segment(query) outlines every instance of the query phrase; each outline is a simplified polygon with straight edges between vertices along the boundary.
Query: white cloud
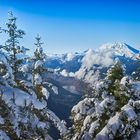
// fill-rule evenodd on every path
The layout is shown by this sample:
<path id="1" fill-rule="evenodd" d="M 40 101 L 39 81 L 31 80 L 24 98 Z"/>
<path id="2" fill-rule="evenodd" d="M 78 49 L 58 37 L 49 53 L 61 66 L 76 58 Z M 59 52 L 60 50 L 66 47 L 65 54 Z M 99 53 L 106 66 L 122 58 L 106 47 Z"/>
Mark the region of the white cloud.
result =
<path id="1" fill-rule="evenodd" d="M 75 56 L 72 52 L 70 53 L 68 53 L 67 56 L 67 61 L 71 61 Z"/>
<path id="2" fill-rule="evenodd" d="M 74 77 L 76 75 L 72 72 L 68 73 L 64 68 L 60 73 L 62 76 L 67 77 Z"/>
<path id="3" fill-rule="evenodd" d="M 91 49 L 90 48 L 83 59 L 83 66 L 85 66 L 89 69 L 95 64 L 101 65 L 107 67 L 112 64 L 113 64 L 113 60 L 112 55 L 113 57 L 113 52 L 108 50 L 101 51 L 95 52 Z"/>
<path id="4" fill-rule="evenodd" d="M 62 76 L 67 77 L 68 75 L 68 73 L 64 68 L 60 73 Z"/>

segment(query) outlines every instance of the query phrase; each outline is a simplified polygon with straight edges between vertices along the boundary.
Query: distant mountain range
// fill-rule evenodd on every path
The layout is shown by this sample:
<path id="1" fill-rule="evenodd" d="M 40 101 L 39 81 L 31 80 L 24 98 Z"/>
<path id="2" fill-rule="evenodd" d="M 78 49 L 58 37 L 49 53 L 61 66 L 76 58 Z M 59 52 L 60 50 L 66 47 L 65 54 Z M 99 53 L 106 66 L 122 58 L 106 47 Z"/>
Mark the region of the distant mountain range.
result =
<path id="1" fill-rule="evenodd" d="M 88 83 L 93 83 L 98 79 L 104 77 L 104 74 L 111 65 L 117 60 L 118 60 L 123 64 L 125 64 L 127 74 L 131 74 L 134 71 L 139 67 L 139 62 L 138 64 L 139 58 L 139 50 L 134 48 L 129 45 L 125 43 L 117 43 L 119 42 L 112 44 L 111 43 L 105 44 L 100 47 L 96 50 L 90 49 L 87 50 L 82 53 L 68 53 L 60 55 L 54 54 L 56 55 L 48 55 L 46 58 L 46 63 L 45 65 L 50 68 L 55 69 L 55 71 L 61 74 L 62 76 L 67 77 L 74 77 L 81 80 L 81 79 Z"/>

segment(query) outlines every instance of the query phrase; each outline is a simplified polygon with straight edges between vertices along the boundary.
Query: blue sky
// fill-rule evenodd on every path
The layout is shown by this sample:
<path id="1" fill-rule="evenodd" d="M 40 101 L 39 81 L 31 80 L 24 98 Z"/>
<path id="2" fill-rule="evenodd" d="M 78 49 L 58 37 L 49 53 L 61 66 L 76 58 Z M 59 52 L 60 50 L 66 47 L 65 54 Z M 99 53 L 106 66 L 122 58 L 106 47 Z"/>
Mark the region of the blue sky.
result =
<path id="1" fill-rule="evenodd" d="M 89 48 L 97 49 L 101 45 L 105 43 L 118 41 L 127 43 L 136 48 L 140 48 L 140 0 L 0 0 L 0 26 L 4 26 L 7 18 L 7 12 L 12 10 L 18 18 L 17 22 L 19 27 L 26 31 L 26 35 L 21 43 L 25 46 L 30 48 L 32 53 L 34 49 L 34 38 L 38 32 L 42 37 L 44 44 L 44 48 L 46 52 L 51 53 L 79 52 L 81 52 Z M 1 44 L 4 40 L 4 37 L 0 33 L 0 38 Z"/>

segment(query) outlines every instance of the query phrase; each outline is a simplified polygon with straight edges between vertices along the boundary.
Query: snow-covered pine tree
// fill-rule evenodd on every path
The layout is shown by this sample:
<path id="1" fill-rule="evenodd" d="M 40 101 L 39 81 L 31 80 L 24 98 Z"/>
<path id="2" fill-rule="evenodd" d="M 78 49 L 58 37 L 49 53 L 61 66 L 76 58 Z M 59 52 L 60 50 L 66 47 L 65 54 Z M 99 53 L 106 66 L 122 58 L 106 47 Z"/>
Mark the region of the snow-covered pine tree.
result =
<path id="1" fill-rule="evenodd" d="M 14 139 L 17 139 L 18 138 L 15 133 L 15 132 L 12 127 L 12 125 L 9 119 L 9 116 L 7 115 L 9 115 L 11 110 L 10 107 L 9 108 L 3 99 L 3 93 L 4 95 L 3 90 L 1 90 L 0 93 L 0 121 L 1 119 L 0 124 L 0 131 L 6 134 L 4 135 L 6 136 L 8 140 L 10 140 L 9 136 L 10 136 Z M 1 139 L 4 137 L 1 135 L 0 139 Z M 5 132 L 8 131 L 8 134 Z"/>
<path id="2" fill-rule="evenodd" d="M 118 59 L 113 66 L 108 70 L 107 75 L 108 79 L 110 80 L 112 84 L 117 80 L 121 80 L 124 75 L 124 65 L 123 67 L 121 63 Z"/>
<path id="3" fill-rule="evenodd" d="M 44 44 L 41 40 L 41 38 L 39 34 L 37 34 L 36 38 L 35 36 L 36 42 L 34 43 L 36 47 L 36 49 L 34 53 L 36 61 L 37 60 L 43 60 L 45 56 L 44 52 L 43 51 L 42 45 Z"/>
<path id="4" fill-rule="evenodd" d="M 13 70 L 14 80 L 15 81 L 17 82 L 17 78 L 18 68 L 21 63 L 21 59 L 18 59 L 20 53 L 21 54 L 25 54 L 25 53 L 27 49 L 26 49 L 22 46 L 20 46 L 20 44 L 19 40 L 22 39 L 25 34 L 25 32 L 23 30 L 19 29 L 18 28 L 16 23 L 17 19 L 13 14 L 12 12 L 9 12 L 9 16 L 8 21 L 6 24 L 6 29 L 2 29 L 0 30 L 8 35 L 8 39 L 6 41 L 4 46 L 3 44 L 3 49 L 7 51 L 9 54 L 9 63 L 11 66 Z"/>
<path id="5" fill-rule="evenodd" d="M 139 135 L 140 129 L 139 131 L 140 123 L 139 125 L 140 97 L 140 92 L 139 85 L 140 87 L 140 82 L 136 81 L 134 81 L 131 77 L 125 76 L 124 75 L 124 71 L 123 66 L 119 63 L 117 62 L 110 68 L 106 77 L 104 80 L 98 82 L 94 87 L 95 91 L 94 91 L 96 96 L 91 98 L 88 97 L 81 101 L 76 105 L 72 108 L 73 127 L 72 128 L 66 137 L 67 138 L 73 140 L 94 140 L 92 139 L 101 140 L 125 139 L 132 139 L 139 140 Z"/>
<path id="6" fill-rule="evenodd" d="M 36 38 L 35 36 L 36 42 L 34 43 L 36 47 L 36 49 L 34 53 L 33 63 L 32 76 L 33 77 L 32 82 L 35 89 L 35 91 L 37 95 L 37 96 L 40 100 L 43 96 L 44 97 L 42 90 L 45 89 L 42 85 L 42 72 L 44 71 L 43 66 L 45 55 L 43 51 L 43 50 L 42 46 L 43 42 L 41 42 L 41 37 L 39 35 L 38 33 Z"/>
<path id="7" fill-rule="evenodd" d="M 125 66 L 121 64 L 121 62 L 117 60 L 113 66 L 108 70 L 106 80 L 107 78 L 108 86 L 108 90 L 107 88 L 108 93 L 114 96 L 117 102 L 117 105 L 116 110 L 121 109 L 121 107 L 127 103 L 128 102 L 128 98 L 126 94 L 120 94 L 122 93 L 121 91 L 120 82 L 123 77 L 125 74 Z"/>
<path id="8" fill-rule="evenodd" d="M 26 59 L 26 61 L 19 66 L 19 59 L 17 59 L 17 55 L 22 53 L 26 50 L 19 46 L 19 39 L 25 34 L 21 32 L 23 31 L 18 30 L 16 24 L 16 18 L 10 12 L 10 17 L 9 22 L 5 25 L 7 25 L 7 29 L 0 29 L 7 33 L 9 38 L 7 40 L 5 46 L 0 47 L 2 51 L 0 49 L 0 89 L 4 89 L 0 91 L 0 139 L 4 139 L 8 140 L 13 139 L 43 139 L 52 140 L 48 133 L 49 123 L 53 123 L 53 125 L 60 131 L 60 135 L 64 135 L 67 130 L 65 124 L 65 122 L 60 120 L 52 111 L 47 108 L 47 100 L 45 101 L 44 99 L 48 99 L 49 95 L 48 91 L 45 87 L 42 81 L 42 72 L 47 69 L 43 68 L 44 59 L 45 56 L 43 51 L 41 42 L 38 35 L 36 44 L 37 48 L 35 52 L 35 57 Z M 46 82 L 46 85 L 58 94 L 57 88 L 50 83 Z M 33 85 L 31 81 L 32 77 L 32 69 L 35 74 L 35 85 Z M 44 96 L 40 96 L 41 100 L 37 100 L 38 92 L 35 90 L 38 85 L 39 87 L 39 95 L 40 93 Z M 20 77 L 17 78 L 17 72 L 20 71 L 21 73 Z M 18 80 L 18 86 L 15 87 L 16 83 L 12 80 Z M 5 49 L 8 53 L 3 52 Z M 40 79 L 38 81 L 38 75 Z"/>
<path id="9" fill-rule="evenodd" d="M 18 85 L 18 88 L 13 88 L 13 84 L 9 84 L 10 75 L 12 75 L 12 70 L 7 61 L 6 57 L 3 52 L 0 52 L 0 103 L 0 139 L 8 140 L 13 139 L 48 139 L 52 140 L 50 136 L 48 135 L 49 123 L 47 122 L 48 118 L 43 113 L 42 115 L 43 111 L 40 108 L 40 107 L 46 111 L 48 111 L 43 108 L 47 107 L 42 103 L 40 102 L 28 92 L 28 91 L 32 90 L 28 87 L 27 93 L 24 89 L 24 92 Z M 31 84 L 26 83 L 26 85 L 30 85 Z"/>
<path id="10" fill-rule="evenodd" d="M 134 77 L 135 78 L 140 81 L 140 51 L 136 56 L 137 62 L 139 65 L 136 71 L 135 70 L 132 74 Z"/>
<path id="11" fill-rule="evenodd" d="M 13 73 L 12 72 L 12 68 L 10 67 L 10 63 L 9 65 L 7 58 L 8 59 L 7 57 L 9 56 L 4 55 L 6 54 L 1 51 L 0 52 L 0 84 L 7 85 L 14 85 L 15 84 L 14 79 Z"/>

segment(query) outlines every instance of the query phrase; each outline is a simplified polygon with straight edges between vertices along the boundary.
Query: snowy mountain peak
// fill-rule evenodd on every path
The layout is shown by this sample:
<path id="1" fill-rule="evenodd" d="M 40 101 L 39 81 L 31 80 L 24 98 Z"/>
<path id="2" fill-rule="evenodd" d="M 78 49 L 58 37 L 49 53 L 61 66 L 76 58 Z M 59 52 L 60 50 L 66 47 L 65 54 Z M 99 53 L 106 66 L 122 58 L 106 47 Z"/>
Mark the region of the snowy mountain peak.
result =
<path id="1" fill-rule="evenodd" d="M 139 50 L 136 49 L 132 47 L 125 43 L 115 42 L 117 43 L 108 43 L 101 46 L 98 50 L 99 51 L 109 50 L 113 52 L 117 55 L 121 55 L 121 56 L 125 55 L 127 57 L 132 57 L 136 54 L 139 53 Z"/>
<path id="2" fill-rule="evenodd" d="M 94 55 L 95 51 L 93 49 L 89 48 L 90 49 L 86 50 L 84 56 L 93 55 Z"/>

